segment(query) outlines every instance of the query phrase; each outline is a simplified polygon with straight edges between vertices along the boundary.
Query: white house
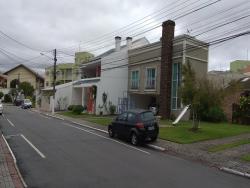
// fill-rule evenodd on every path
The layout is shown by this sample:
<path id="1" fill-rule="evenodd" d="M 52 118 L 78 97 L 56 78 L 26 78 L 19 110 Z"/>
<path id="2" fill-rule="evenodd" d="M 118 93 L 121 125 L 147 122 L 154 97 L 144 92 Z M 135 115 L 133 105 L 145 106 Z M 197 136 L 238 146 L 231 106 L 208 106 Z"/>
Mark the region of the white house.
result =
<path id="1" fill-rule="evenodd" d="M 116 106 L 118 113 L 123 110 L 127 109 L 126 101 L 127 97 L 128 83 L 128 50 L 139 47 L 150 43 L 148 41 L 145 37 L 134 41 L 133 42 L 131 37 L 126 37 L 126 45 L 121 46 L 121 37 L 115 37 L 115 48 L 111 49 L 89 61 L 89 62 L 83 64 L 81 68 L 82 75 L 82 79 L 73 83 L 75 89 L 76 88 L 81 89 L 82 97 L 82 105 L 87 107 L 87 112 L 99 114 L 100 112 L 107 113 L 109 105 L 112 104 Z"/>

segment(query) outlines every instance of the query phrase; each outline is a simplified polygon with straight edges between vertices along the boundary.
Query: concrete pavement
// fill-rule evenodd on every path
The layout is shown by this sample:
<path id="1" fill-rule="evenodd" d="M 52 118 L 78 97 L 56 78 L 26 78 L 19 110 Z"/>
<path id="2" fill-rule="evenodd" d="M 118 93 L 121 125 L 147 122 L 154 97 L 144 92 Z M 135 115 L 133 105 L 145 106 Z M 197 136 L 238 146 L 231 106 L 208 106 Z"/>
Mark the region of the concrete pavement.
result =
<path id="1" fill-rule="evenodd" d="M 8 119 L 1 119 L 0 122 L 3 128 L 4 135 L 7 136 L 9 143 L 16 157 L 21 171 L 28 186 L 33 187 L 133 187 L 169 187 L 173 188 L 178 187 L 216 187 L 220 188 L 223 187 L 250 187 L 250 181 L 247 179 L 224 173 L 212 168 L 188 161 L 183 159 L 158 152 L 142 147 L 136 148 L 122 141 L 108 138 L 107 134 L 99 132 L 57 119 L 46 117 L 40 114 L 25 110 L 20 109 L 13 106 L 8 106 L 5 110 L 5 115 Z"/>

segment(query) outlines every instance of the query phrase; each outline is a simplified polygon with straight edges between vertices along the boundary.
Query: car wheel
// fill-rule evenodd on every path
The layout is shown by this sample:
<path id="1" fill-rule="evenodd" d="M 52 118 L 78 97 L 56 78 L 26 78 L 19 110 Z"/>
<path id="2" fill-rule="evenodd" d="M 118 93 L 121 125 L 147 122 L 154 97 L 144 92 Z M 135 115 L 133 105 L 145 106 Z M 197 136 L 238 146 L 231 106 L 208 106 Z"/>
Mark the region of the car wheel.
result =
<path id="1" fill-rule="evenodd" d="M 136 145 L 135 146 L 139 144 L 139 137 L 138 136 L 134 131 L 131 135 L 131 140 L 130 140 L 132 145 Z"/>
<path id="2" fill-rule="evenodd" d="M 108 129 L 109 137 L 113 138 L 115 135 L 113 128 L 109 127 Z"/>

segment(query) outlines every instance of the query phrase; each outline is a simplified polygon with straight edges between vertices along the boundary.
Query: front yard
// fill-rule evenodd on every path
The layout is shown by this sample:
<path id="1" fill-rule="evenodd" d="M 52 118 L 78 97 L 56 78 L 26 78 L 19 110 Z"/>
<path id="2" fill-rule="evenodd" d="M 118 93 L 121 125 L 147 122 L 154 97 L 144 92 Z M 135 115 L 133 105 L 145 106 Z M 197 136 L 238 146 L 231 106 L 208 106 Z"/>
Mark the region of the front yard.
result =
<path id="1" fill-rule="evenodd" d="M 182 122 L 180 123 L 176 126 L 169 126 L 160 128 L 160 138 L 171 141 L 183 144 L 186 144 L 201 141 L 207 140 L 216 139 L 233 136 L 245 133 L 250 133 L 250 126 L 245 126 L 233 124 L 225 123 L 213 123 L 201 122 L 200 124 L 200 128 L 197 132 L 193 132 L 189 130 L 192 126 L 192 121 L 187 121 L 189 122 Z"/>
<path id="2" fill-rule="evenodd" d="M 213 123 L 201 122 L 200 128 L 197 132 L 193 132 L 189 130 L 192 126 L 192 121 L 180 122 L 177 126 L 172 126 L 170 121 L 160 120 L 160 132 L 159 137 L 162 139 L 167 140 L 178 143 L 185 144 L 192 143 L 200 141 L 216 139 L 233 136 L 245 133 L 250 133 L 250 126 L 246 126 L 226 123 Z M 58 114 L 74 118 L 80 118 L 87 121 L 105 126 L 111 123 L 114 116 L 99 116 L 87 114 L 76 115 L 71 112 L 61 112 Z"/>

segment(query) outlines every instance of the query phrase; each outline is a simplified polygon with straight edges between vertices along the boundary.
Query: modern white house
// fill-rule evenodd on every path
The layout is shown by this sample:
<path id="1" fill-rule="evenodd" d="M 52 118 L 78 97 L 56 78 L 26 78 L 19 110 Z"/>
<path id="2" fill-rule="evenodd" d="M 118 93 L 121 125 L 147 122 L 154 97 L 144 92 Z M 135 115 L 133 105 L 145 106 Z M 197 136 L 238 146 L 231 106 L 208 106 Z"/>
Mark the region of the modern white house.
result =
<path id="1" fill-rule="evenodd" d="M 82 105 L 86 107 L 89 113 L 98 114 L 102 113 L 104 114 L 108 113 L 108 109 L 111 104 L 117 106 L 117 113 L 121 112 L 127 108 L 128 79 L 128 50 L 149 44 L 148 40 L 145 38 L 141 38 L 137 40 L 133 41 L 131 37 L 126 37 L 126 45 L 121 45 L 122 41 L 121 37 L 115 37 L 115 48 L 111 49 L 96 57 L 91 59 L 87 62 L 83 63 L 80 68 L 81 76 L 82 79 L 67 83 L 56 86 L 55 103 L 55 110 L 65 110 L 68 106 L 72 104 L 74 105 L 78 104 Z M 51 111 L 51 104 L 52 100 L 51 93 L 54 88 L 50 87 L 42 90 L 41 104 L 41 108 L 44 110 Z"/>

